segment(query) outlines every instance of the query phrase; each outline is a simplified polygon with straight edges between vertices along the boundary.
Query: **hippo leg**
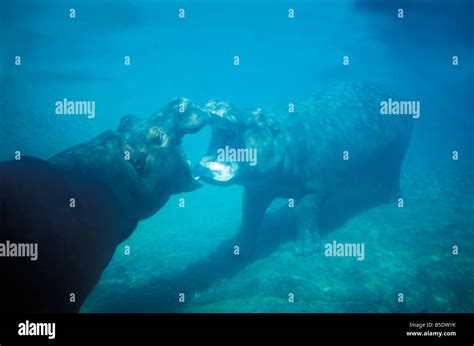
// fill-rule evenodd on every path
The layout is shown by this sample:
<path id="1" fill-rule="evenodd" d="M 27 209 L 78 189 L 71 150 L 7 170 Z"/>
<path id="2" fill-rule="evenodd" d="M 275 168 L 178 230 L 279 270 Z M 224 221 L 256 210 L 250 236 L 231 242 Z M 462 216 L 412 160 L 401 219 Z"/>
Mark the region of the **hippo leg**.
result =
<path id="1" fill-rule="evenodd" d="M 317 194 L 312 194 L 302 197 L 297 203 L 297 217 L 298 237 L 295 243 L 294 252 L 296 256 L 308 256 L 314 253 L 322 250 L 321 239 L 318 223 L 321 206 L 323 199 L 321 195 Z"/>
<path id="2" fill-rule="evenodd" d="M 255 189 L 246 188 L 244 191 L 242 209 L 243 211 L 241 228 L 237 237 L 237 243 L 240 248 L 240 252 L 241 256 L 246 257 L 252 256 L 255 251 L 256 242 L 264 217 L 266 210 L 273 200 L 274 198 L 264 191 Z"/>

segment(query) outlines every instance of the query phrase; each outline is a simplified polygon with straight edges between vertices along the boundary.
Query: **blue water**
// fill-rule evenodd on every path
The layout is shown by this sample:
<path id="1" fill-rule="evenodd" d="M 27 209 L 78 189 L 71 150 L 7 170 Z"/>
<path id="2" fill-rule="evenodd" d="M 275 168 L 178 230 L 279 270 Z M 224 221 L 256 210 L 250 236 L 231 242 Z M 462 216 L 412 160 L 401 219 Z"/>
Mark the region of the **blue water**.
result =
<path id="1" fill-rule="evenodd" d="M 177 97 L 187 97 L 201 104 L 211 99 L 228 100 L 238 107 L 261 106 L 284 106 L 338 81 L 372 81 L 396 91 L 402 98 L 422 101 L 421 116 L 416 122 L 400 181 L 409 202 L 401 216 L 393 205 L 384 205 L 367 211 L 339 228 L 327 239 L 363 236 L 374 251 L 361 266 L 348 260 L 339 266 L 315 255 L 308 258 L 295 257 L 290 248 L 295 236 L 292 225 L 266 238 L 261 257 L 228 277 L 213 277 L 202 290 L 187 290 L 190 279 L 182 275 L 189 266 L 205 260 L 223 241 L 238 232 L 242 187 L 220 188 L 207 185 L 194 193 L 184 194 L 188 206 L 179 209 L 176 195 L 153 217 L 142 222 L 133 234 L 119 249 L 82 311 L 276 311 L 340 312 L 355 311 L 474 311 L 473 291 L 474 215 L 473 141 L 474 129 L 472 91 L 474 76 L 474 3 L 470 1 L 197 1 L 8 1 L 0 3 L 0 161 L 11 159 L 14 152 L 45 158 L 117 126 L 121 117 L 129 113 L 145 117 Z M 53 103 L 64 98 L 96 101 L 96 118 L 57 117 Z M 184 140 L 186 155 L 194 164 L 207 148 L 211 130 L 206 129 Z M 175 296 L 181 291 L 189 293 L 185 304 L 174 305 Z M 212 262 L 198 266 L 200 275 L 213 270 Z M 394 296 L 405 291 L 406 303 L 398 305 Z M 287 294 L 298 290 L 295 303 L 288 304 Z M 451 246 L 462 244 L 457 257 L 451 255 Z M 124 256 L 122 246 L 131 245 L 132 255 Z M 180 7 L 186 10 L 186 19 L 177 18 Z M 295 19 L 288 19 L 288 8 L 295 8 Z M 454 163 L 450 154 L 458 150 L 460 159 Z M 397 18 L 397 8 L 404 8 L 404 19 Z M 344 55 L 350 57 L 349 67 L 341 64 Z M 459 66 L 452 66 L 452 56 L 459 56 Z M 76 10 L 76 19 L 68 17 L 71 6 Z M 232 64 L 235 55 L 240 56 L 240 67 Z M 14 65 L 14 56 L 21 56 L 21 66 Z M 126 55 L 131 57 L 130 67 L 123 64 Z"/>

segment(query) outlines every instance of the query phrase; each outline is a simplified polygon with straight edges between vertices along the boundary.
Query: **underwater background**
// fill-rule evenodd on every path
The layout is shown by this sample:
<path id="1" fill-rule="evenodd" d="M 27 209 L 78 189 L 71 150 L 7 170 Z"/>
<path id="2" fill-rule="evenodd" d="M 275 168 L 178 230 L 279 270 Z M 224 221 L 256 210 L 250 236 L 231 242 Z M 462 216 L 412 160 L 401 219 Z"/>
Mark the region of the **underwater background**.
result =
<path id="1" fill-rule="evenodd" d="M 131 237 L 117 247 L 117 252 L 81 311 L 90 312 L 474 312 L 474 112 L 473 92 L 474 70 L 474 2 L 466 0 L 448 1 L 136 1 L 4 1 L 0 6 L 0 161 L 12 160 L 15 150 L 44 159 L 95 136 L 107 129 L 115 129 L 125 113 L 146 117 L 176 97 L 186 97 L 201 104 L 211 99 L 228 100 L 238 107 L 282 107 L 339 81 L 372 81 L 394 90 L 403 99 L 421 101 L 421 118 L 414 120 L 414 131 L 399 181 L 406 205 L 386 204 L 365 211 L 326 235 L 324 241 L 365 242 L 365 260 L 325 257 L 322 252 L 307 256 L 296 256 L 291 248 L 296 236 L 294 216 L 268 213 L 258 244 L 257 259 L 237 265 L 217 259 L 220 245 L 239 231 L 242 188 L 238 186 L 225 188 L 208 185 L 192 193 L 173 196 L 157 214 L 141 222 Z M 64 99 L 96 101 L 96 118 L 55 116 L 55 101 Z M 211 130 L 207 128 L 195 135 L 184 137 L 186 156 L 194 164 L 207 149 Z M 186 303 L 178 303 L 178 293 L 186 293 Z M 186 9 L 184 20 L 177 17 L 180 7 Z M 289 8 L 295 9 L 295 19 L 287 18 Z M 76 9 L 76 19 L 69 18 L 69 8 Z M 342 64 L 343 55 L 351 58 L 348 67 Z M 179 198 L 185 197 L 186 208 L 179 208 Z M 452 65 L 452 56 L 459 56 L 459 66 Z M 295 303 L 288 302 L 288 293 L 295 293 Z M 404 19 L 397 17 L 398 8 L 404 8 Z M 452 160 L 452 151 L 459 151 L 459 160 Z M 404 293 L 404 303 L 397 302 L 397 294 Z M 233 57 L 240 56 L 240 66 L 234 66 Z M 15 56 L 21 56 L 21 66 L 14 65 Z M 131 66 L 124 65 L 124 56 L 130 56 Z M 452 246 L 459 246 L 459 255 L 453 255 Z M 130 246 L 130 255 L 124 254 L 124 246 Z"/>

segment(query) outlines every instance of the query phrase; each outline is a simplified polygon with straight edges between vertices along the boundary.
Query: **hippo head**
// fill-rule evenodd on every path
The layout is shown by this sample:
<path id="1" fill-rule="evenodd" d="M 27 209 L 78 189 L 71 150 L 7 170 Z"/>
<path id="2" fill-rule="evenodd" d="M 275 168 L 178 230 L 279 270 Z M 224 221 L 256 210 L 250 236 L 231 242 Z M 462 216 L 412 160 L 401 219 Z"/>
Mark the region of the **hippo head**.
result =
<path id="1" fill-rule="evenodd" d="M 129 115 L 123 117 L 117 130 L 121 140 L 121 150 L 129 156 L 129 170 L 134 177 L 131 186 L 140 204 L 148 205 L 146 215 L 153 213 L 164 203 L 158 196 L 166 197 L 173 194 L 195 190 L 201 186 L 197 178 L 192 175 L 190 164 L 186 158 L 182 146 L 182 140 L 184 135 L 198 132 L 208 121 L 208 113 L 186 99 L 176 99 L 149 117 L 144 119 Z"/>
<path id="2" fill-rule="evenodd" d="M 276 169 L 281 162 L 281 157 L 278 153 L 276 138 L 278 128 L 270 116 L 264 114 L 263 109 L 257 108 L 240 111 L 227 102 L 209 101 L 204 108 L 209 114 L 209 122 L 212 132 L 210 144 L 207 152 L 193 169 L 193 173 L 207 183 L 225 186 L 235 184 L 247 186 L 253 184 L 261 184 L 266 178 L 269 172 Z"/>

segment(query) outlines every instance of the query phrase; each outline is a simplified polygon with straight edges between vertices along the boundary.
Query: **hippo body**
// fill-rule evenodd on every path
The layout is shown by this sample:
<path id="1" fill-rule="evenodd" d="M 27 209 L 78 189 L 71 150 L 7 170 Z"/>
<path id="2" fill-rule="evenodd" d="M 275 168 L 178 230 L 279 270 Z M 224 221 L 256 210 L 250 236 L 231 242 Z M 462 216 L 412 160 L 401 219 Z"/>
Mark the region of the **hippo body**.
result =
<path id="1" fill-rule="evenodd" d="M 118 244 L 130 236 L 139 221 L 151 216 L 161 208 L 172 194 L 193 190 L 201 186 L 194 178 L 181 146 L 182 136 L 199 130 L 207 120 L 207 114 L 185 100 L 176 100 L 146 120 L 129 115 L 122 118 L 118 131 L 107 131 L 88 141 L 72 147 L 47 160 L 25 157 L 20 160 L 0 163 L 0 243 L 38 244 L 38 257 L 36 261 L 25 258 L 1 257 L 0 276 L 5 279 L 2 283 L 0 311 L 21 312 L 77 312 L 98 281 L 101 274 L 111 259 Z M 178 112 L 178 106 L 187 104 L 186 111 Z"/>
<path id="2" fill-rule="evenodd" d="M 28 157 L 24 157 L 19 161 L 0 163 L 0 196 L 1 210 L 0 223 L 1 227 L 0 238 L 2 243 L 30 244 L 38 243 L 38 258 L 35 262 L 27 258 L 1 258 L 2 265 L 0 271 L 1 275 L 7 279 L 2 281 L 2 300 L 1 311 L 34 312 L 76 312 L 94 286 L 112 257 L 118 243 L 133 231 L 137 223 L 136 219 L 122 219 L 116 202 L 105 188 L 92 180 L 79 175 L 65 175 L 63 171 L 46 161 Z M 69 198 L 74 198 L 76 202 L 75 208 L 69 208 Z M 73 298 L 74 302 L 70 302 L 70 294 L 74 294 Z"/>
<path id="3" fill-rule="evenodd" d="M 354 213 L 395 197 L 398 192 L 400 169 L 411 136 L 412 122 L 407 116 L 384 116 L 380 114 L 380 103 L 393 96 L 391 92 L 370 83 L 343 83 L 328 88 L 283 110 L 266 110 L 259 108 L 238 111 L 229 103 L 210 101 L 207 106 L 211 116 L 212 137 L 208 152 L 195 168 L 195 174 L 206 182 L 219 185 L 242 184 L 244 188 L 242 226 L 237 240 L 251 252 L 255 245 L 255 241 L 266 210 L 275 198 L 293 198 L 296 202 L 299 237 L 297 251 L 301 253 L 313 252 L 319 245 L 319 231 L 327 224 L 341 222 Z M 241 162 L 225 162 L 217 158 L 216 151 L 226 146 L 237 148 L 256 149 L 256 164 Z"/>

